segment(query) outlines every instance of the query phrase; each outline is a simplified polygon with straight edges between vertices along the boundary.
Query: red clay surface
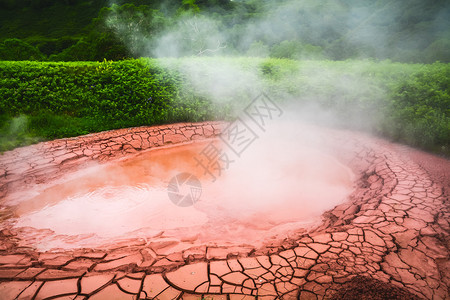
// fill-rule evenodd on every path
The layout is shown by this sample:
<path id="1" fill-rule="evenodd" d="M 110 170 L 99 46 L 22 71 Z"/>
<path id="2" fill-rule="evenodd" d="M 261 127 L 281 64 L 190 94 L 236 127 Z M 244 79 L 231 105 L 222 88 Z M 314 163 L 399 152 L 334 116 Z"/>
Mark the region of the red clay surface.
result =
<path id="1" fill-rule="evenodd" d="M 219 140 L 209 140 L 166 147 L 158 147 L 127 159 L 80 170 L 61 182 L 43 189 L 35 196 L 9 201 L 7 196 L 4 203 L 19 202 L 10 208 L 18 218 L 14 225 L 15 228 L 31 227 L 20 235 L 22 246 L 29 246 L 41 251 L 47 251 L 54 248 L 67 249 L 89 247 L 100 247 L 108 243 L 113 244 L 119 239 L 141 238 L 147 240 L 159 240 L 163 231 L 165 239 L 171 239 L 178 244 L 177 249 L 182 250 L 195 246 L 227 245 L 232 246 L 250 245 L 259 248 L 271 240 L 284 238 L 288 231 L 292 232 L 318 222 L 322 213 L 341 203 L 352 190 L 352 174 L 349 169 L 325 154 L 300 151 L 287 163 L 275 162 L 276 158 L 268 151 L 264 157 L 252 155 L 241 159 L 240 164 L 226 171 L 213 182 L 207 173 L 197 165 L 195 157 L 213 142 L 215 147 L 220 147 Z M 190 207 L 179 207 L 169 200 L 167 187 L 171 178 L 182 172 L 192 173 L 202 181 L 201 201 Z M 270 170 L 262 178 L 254 174 L 263 174 L 267 166 L 257 162 L 272 159 Z"/>
<path id="2" fill-rule="evenodd" d="M 449 275 L 449 222 L 448 189 L 450 162 L 443 159 L 359 133 L 326 129 L 318 129 L 334 156 L 355 173 L 355 188 L 346 201 L 325 212 L 320 223 L 293 231 L 283 238 L 278 237 L 258 243 L 256 238 L 245 245 L 224 245 L 221 236 L 215 246 L 202 244 L 206 241 L 195 237 L 196 244 L 192 246 L 192 239 L 180 240 L 179 236 L 162 234 L 146 239 L 134 235 L 120 241 L 116 235 L 103 246 L 80 247 L 80 238 L 46 229 L 17 227 L 17 217 L 36 211 L 44 211 L 42 204 L 71 193 L 78 188 L 67 184 L 54 187 L 54 183 L 73 175 L 76 169 L 90 167 L 92 162 L 114 161 L 112 168 L 131 162 L 120 158 L 154 147 L 212 137 L 220 133 L 222 123 L 201 123 L 127 129 L 44 143 L 11 151 L 0 156 L 0 214 L 2 229 L 0 236 L 0 299 L 221 299 L 319 299 L 323 298 L 372 299 L 367 296 L 401 299 L 421 298 L 428 299 L 448 299 Z M 39 250 L 39 246 L 50 237 L 56 238 L 56 246 L 73 245 L 65 249 Z M 54 192 L 47 200 L 35 193 L 40 185 Z M 94 177 L 84 175 L 90 189 L 99 187 Z M 20 199 L 38 197 L 20 206 Z M 111 178 L 112 182 L 123 184 L 122 179 Z M 257 215 L 247 225 L 258 223 Z"/>

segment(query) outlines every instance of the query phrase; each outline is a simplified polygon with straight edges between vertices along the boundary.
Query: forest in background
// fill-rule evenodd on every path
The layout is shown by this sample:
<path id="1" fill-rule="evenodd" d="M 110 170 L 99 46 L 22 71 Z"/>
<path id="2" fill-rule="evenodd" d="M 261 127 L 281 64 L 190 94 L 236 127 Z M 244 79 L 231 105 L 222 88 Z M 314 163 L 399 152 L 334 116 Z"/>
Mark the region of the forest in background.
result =
<path id="1" fill-rule="evenodd" d="M 58 0 L 0 0 L 0 60 L 76 61 L 97 61 L 144 57 L 232 55 L 300 59 L 320 59 L 339 60 L 365 58 L 415 63 L 450 62 L 450 3 L 445 0 L 419 0 L 401 1 L 379 0 L 274 1 L 262 0 L 178 0 L 154 1 L 150 0 L 114 1 Z M 175 49 L 167 47 L 176 43 Z"/>

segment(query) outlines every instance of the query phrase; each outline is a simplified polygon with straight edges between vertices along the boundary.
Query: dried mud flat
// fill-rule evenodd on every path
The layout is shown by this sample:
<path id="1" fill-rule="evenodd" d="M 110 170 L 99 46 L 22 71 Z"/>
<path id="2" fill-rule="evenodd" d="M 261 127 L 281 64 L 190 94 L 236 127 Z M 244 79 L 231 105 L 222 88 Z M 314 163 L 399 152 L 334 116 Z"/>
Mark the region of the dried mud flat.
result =
<path id="1" fill-rule="evenodd" d="M 299 231 L 297 235 L 257 248 L 247 247 L 213 247 L 199 246 L 179 251 L 173 241 L 162 238 L 153 241 L 136 239 L 118 242 L 99 249 L 83 249 L 40 252 L 21 243 L 21 231 L 10 224 L 11 211 L 0 201 L 2 229 L 0 233 L 0 299 L 259 299 L 447 299 L 450 282 L 449 247 L 449 206 L 448 201 L 450 161 L 356 132 L 322 129 L 322 134 L 336 150 L 334 155 L 358 176 L 357 187 L 346 202 L 323 214 L 323 222 L 312 230 Z M 0 156 L 0 199 L 14 192 L 57 179 L 67 173 L 92 161 L 111 161 L 153 147 L 212 137 L 220 134 L 224 124 L 216 122 L 178 124 L 155 127 L 144 127 L 112 131 L 43 143 L 10 151 Z"/>

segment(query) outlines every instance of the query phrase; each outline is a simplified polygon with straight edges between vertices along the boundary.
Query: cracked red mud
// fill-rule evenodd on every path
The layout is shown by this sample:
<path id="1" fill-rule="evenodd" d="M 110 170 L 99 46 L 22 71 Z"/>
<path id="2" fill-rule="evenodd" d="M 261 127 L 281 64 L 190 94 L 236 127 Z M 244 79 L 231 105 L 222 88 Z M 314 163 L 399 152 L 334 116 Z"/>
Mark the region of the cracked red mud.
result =
<path id="1" fill-rule="evenodd" d="M 224 124 L 209 122 L 196 124 L 184 124 L 126 129 L 43 143 L 11 151 L 0 156 L 0 216 L 2 224 L 0 235 L 0 299 L 41 299 L 63 297 L 70 299 L 217 299 L 290 299 L 354 298 L 371 295 L 375 299 L 385 297 L 404 299 L 448 299 L 449 273 L 448 257 L 449 209 L 448 203 L 449 161 L 359 133 L 326 129 L 319 129 L 328 144 L 332 145 L 337 159 L 352 170 L 356 177 L 356 186 L 347 199 L 324 213 L 320 222 L 306 228 L 291 231 L 287 237 L 268 240 L 258 245 L 252 243 L 215 246 L 192 242 L 192 238 L 181 239 L 175 234 L 169 237 L 164 231 L 148 239 L 137 236 L 117 239 L 112 244 L 106 241 L 103 246 L 69 247 L 62 249 L 39 249 L 37 245 L 56 234 L 54 230 L 16 226 L 17 216 L 43 207 L 44 198 L 26 206 L 18 206 L 13 202 L 24 196 L 29 197 L 33 187 L 60 180 L 78 169 L 105 162 L 127 163 L 123 158 L 150 148 L 214 137 L 220 133 Z M 59 234 L 58 246 L 64 238 L 67 246 L 76 242 L 69 235 Z M 57 190 L 57 193 L 70 193 L 70 190 Z M 95 187 L 95 177 L 88 178 Z"/>

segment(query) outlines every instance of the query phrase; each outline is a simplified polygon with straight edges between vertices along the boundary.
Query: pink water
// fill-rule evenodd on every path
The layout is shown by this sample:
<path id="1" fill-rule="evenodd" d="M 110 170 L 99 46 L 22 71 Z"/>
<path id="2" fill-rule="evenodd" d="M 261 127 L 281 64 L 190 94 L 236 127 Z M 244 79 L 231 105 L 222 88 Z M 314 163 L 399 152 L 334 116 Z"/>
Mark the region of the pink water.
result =
<path id="1" fill-rule="evenodd" d="M 41 250 L 58 248 L 100 247 L 118 240 L 140 238 L 147 241 L 157 236 L 182 241 L 189 244 L 238 245 L 247 244 L 258 246 L 273 237 L 282 238 L 298 229 L 307 227 L 319 221 L 322 213 L 345 200 L 352 190 L 353 176 L 351 171 L 327 153 L 303 146 L 274 145 L 262 147 L 239 158 L 215 180 L 199 166 L 195 159 L 211 141 L 205 141 L 162 148 L 157 148 L 126 159 L 81 170 L 62 180 L 38 191 L 34 191 L 35 195 L 21 199 L 14 209 L 16 215 L 15 228 L 25 228 L 22 238 L 25 244 Z M 201 197 L 193 206 L 179 207 L 170 201 L 167 190 L 169 180 L 181 172 L 188 172 L 198 177 L 202 185 Z M 222 147 L 219 141 L 214 141 L 217 147 Z"/>

